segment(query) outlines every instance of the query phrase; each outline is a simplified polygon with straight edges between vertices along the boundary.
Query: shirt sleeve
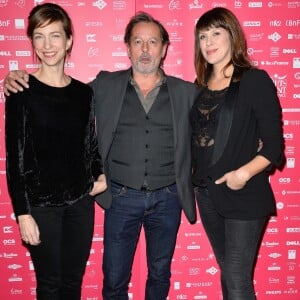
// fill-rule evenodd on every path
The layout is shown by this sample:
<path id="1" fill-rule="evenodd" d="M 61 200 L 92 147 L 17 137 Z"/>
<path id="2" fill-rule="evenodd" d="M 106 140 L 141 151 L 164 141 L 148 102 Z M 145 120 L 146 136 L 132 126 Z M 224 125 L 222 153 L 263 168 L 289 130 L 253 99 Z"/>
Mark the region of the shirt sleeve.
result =
<path id="1" fill-rule="evenodd" d="M 282 109 L 277 94 L 276 88 L 273 82 L 267 73 L 262 70 L 254 70 L 252 73 L 252 81 L 251 86 L 248 91 L 253 107 L 254 113 L 256 117 L 260 138 L 263 142 L 263 146 L 259 153 L 261 155 L 268 159 L 274 165 L 278 167 L 283 163 L 284 159 L 284 151 L 283 153 L 284 145 L 282 123 Z"/>
<path id="2" fill-rule="evenodd" d="M 24 91 L 23 93 L 13 94 L 6 98 L 5 111 L 5 131 L 6 153 L 6 173 L 8 189 L 13 205 L 15 215 L 30 214 L 30 208 L 28 196 L 26 191 L 25 178 L 26 174 L 25 173 L 24 157 L 27 138 L 28 133 L 26 129 L 27 119 L 27 111 L 25 105 L 24 106 L 26 96 Z"/>

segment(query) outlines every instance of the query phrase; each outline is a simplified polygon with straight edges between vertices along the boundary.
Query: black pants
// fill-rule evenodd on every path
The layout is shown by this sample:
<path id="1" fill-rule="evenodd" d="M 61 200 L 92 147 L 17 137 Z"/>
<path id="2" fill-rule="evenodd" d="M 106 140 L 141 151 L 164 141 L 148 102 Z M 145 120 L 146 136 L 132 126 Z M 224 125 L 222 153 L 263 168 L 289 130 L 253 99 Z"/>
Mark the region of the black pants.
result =
<path id="1" fill-rule="evenodd" d="M 266 224 L 267 218 L 263 218 L 251 220 L 230 219 L 222 216 L 215 210 L 212 200 L 206 188 L 195 188 L 196 197 L 198 204 L 202 223 L 212 247 L 221 271 L 221 281 L 223 297 L 224 300 L 256 300 L 253 284 L 253 270 L 255 263 L 259 244 Z"/>
<path id="2" fill-rule="evenodd" d="M 92 239 L 94 224 L 94 201 L 92 197 L 88 196 L 83 199 L 70 206 L 58 207 L 48 207 L 44 208 L 36 207 L 32 207 L 32 215 L 39 226 L 41 242 L 38 246 L 29 246 L 29 249 L 36 273 L 37 285 L 37 300 L 80 300 L 81 294 L 81 286 L 87 260 L 89 255 Z"/>

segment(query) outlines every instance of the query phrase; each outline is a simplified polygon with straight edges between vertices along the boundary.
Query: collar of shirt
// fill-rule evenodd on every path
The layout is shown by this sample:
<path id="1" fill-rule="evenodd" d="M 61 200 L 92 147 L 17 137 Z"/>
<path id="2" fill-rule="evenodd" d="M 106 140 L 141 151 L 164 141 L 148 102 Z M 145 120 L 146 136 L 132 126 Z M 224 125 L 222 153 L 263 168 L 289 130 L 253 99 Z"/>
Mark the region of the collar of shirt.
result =
<path id="1" fill-rule="evenodd" d="M 163 71 L 159 69 L 159 70 L 161 77 L 159 81 L 152 90 L 148 93 L 146 97 L 145 98 L 139 87 L 135 81 L 132 75 L 130 76 L 129 80 L 130 84 L 134 87 L 140 101 L 146 113 L 148 113 L 150 110 L 159 92 L 161 85 L 165 83 L 166 81 L 166 77 Z"/>

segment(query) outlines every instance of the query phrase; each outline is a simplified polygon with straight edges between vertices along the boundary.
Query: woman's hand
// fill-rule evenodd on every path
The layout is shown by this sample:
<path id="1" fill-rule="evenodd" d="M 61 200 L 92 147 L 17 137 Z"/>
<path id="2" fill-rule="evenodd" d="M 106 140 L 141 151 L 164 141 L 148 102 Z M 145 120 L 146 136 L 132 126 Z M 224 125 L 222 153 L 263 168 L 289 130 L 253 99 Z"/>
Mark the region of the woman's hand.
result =
<path id="1" fill-rule="evenodd" d="M 239 190 L 243 188 L 246 184 L 249 179 L 249 176 L 247 172 L 241 168 L 237 170 L 236 170 L 226 173 L 220 178 L 215 181 L 215 184 L 219 184 L 226 183 L 227 187 L 233 190 Z"/>
<path id="2" fill-rule="evenodd" d="M 93 188 L 89 194 L 89 195 L 94 196 L 105 191 L 107 189 L 107 185 L 106 178 L 104 174 L 102 174 L 98 177 L 97 181 L 94 182 L 94 184 Z"/>
<path id="3" fill-rule="evenodd" d="M 23 241 L 27 244 L 33 245 L 37 245 L 41 242 L 40 239 L 40 234 L 38 226 L 32 216 L 28 214 L 29 215 L 22 215 L 18 216 L 18 220 L 21 237 Z"/>

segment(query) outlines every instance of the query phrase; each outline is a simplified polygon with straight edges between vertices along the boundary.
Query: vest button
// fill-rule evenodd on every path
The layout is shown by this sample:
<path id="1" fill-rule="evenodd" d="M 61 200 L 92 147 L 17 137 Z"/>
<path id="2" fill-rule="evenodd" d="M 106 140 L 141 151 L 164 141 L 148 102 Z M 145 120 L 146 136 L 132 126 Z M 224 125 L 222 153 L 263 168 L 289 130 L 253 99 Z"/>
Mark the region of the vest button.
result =
<path id="1" fill-rule="evenodd" d="M 148 135 L 149 131 L 149 130 L 145 130 L 145 131 Z"/>
<path id="2" fill-rule="evenodd" d="M 148 174 L 149 173 L 145 173 L 144 176 L 147 176 Z"/>
<path id="3" fill-rule="evenodd" d="M 148 161 L 147 157 L 144 161 L 145 161 L 146 164 Z"/>
<path id="4" fill-rule="evenodd" d="M 147 144 L 146 143 L 145 148 L 149 148 L 149 145 Z"/>

